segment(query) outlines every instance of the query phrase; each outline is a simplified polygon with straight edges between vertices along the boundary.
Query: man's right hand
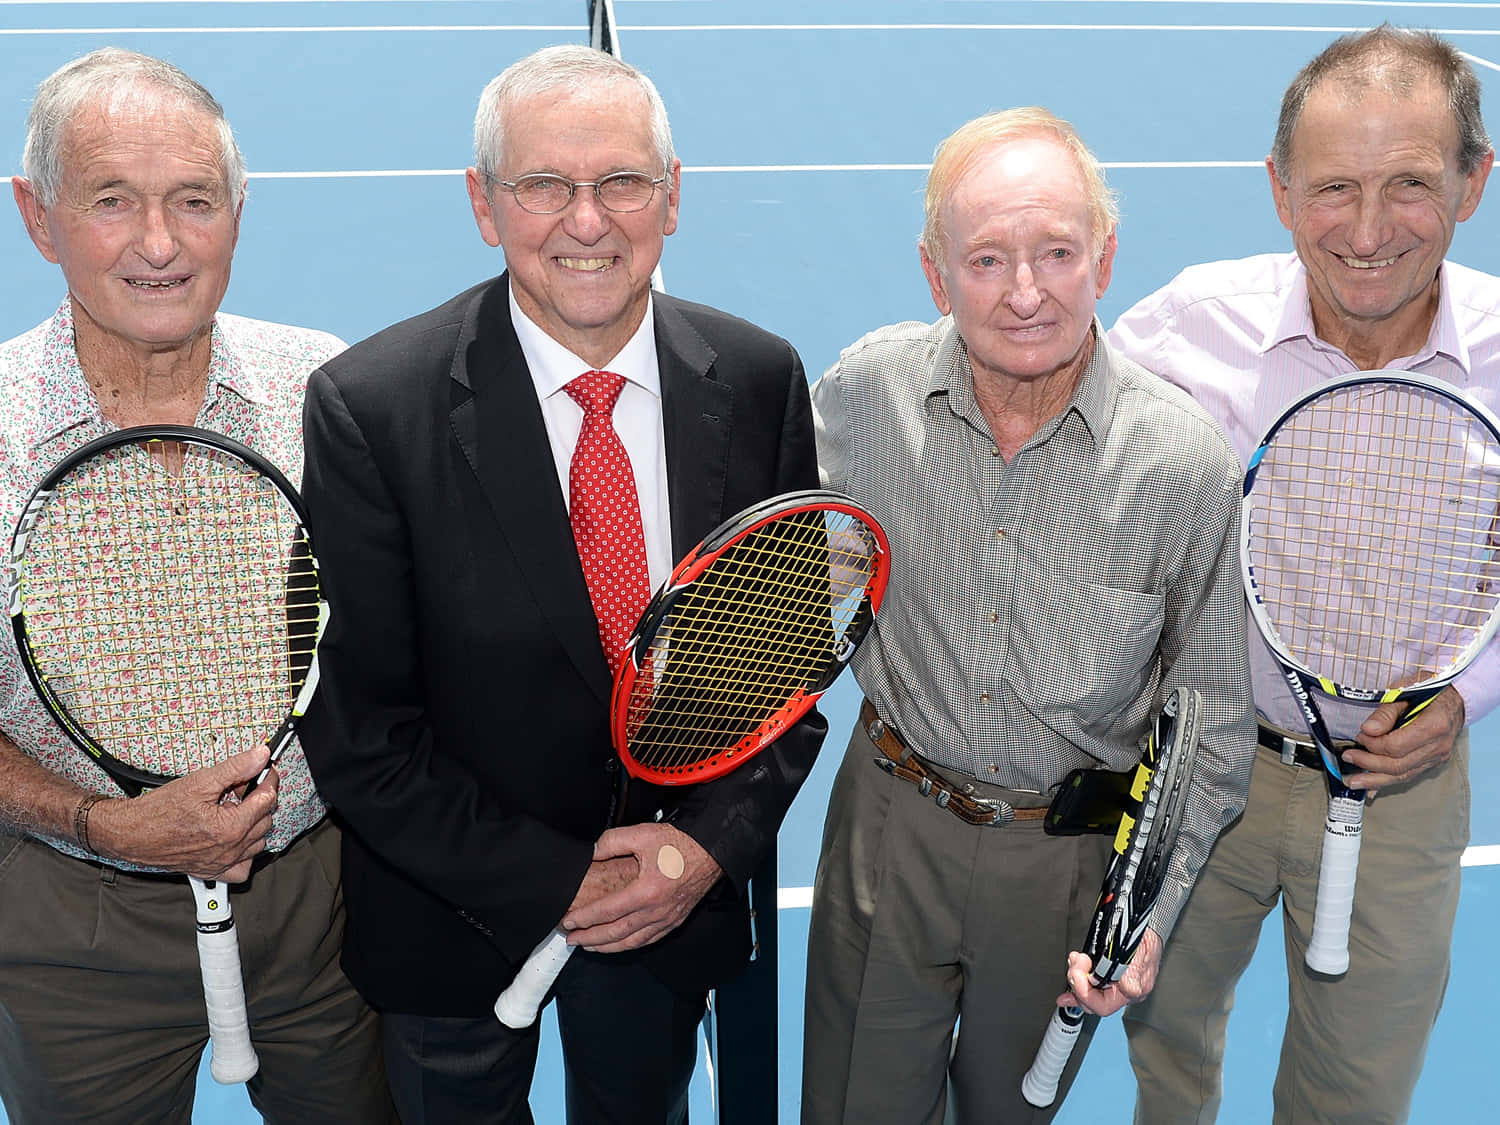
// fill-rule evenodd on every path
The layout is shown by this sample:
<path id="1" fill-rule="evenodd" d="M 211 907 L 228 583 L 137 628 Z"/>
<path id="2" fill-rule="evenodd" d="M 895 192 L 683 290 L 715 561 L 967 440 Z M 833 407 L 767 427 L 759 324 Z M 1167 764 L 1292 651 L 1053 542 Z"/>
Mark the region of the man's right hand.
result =
<path id="1" fill-rule="evenodd" d="M 279 776 L 273 768 L 242 802 L 235 797 L 267 767 L 270 751 L 262 746 L 196 771 L 136 798 L 111 800 L 97 803 L 91 811 L 89 840 L 101 856 L 230 883 L 242 882 L 249 877 L 252 859 L 264 849 L 278 800 Z"/>

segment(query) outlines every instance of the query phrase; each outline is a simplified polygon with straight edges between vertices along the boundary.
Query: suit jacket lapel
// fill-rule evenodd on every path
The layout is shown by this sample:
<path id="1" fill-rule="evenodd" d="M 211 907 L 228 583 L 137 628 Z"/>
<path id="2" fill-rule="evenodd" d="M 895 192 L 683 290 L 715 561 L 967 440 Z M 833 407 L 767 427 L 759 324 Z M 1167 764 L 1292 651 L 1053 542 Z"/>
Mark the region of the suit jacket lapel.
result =
<path id="1" fill-rule="evenodd" d="M 658 360 L 662 387 L 665 454 L 668 474 L 674 559 L 679 559 L 723 521 L 733 404 L 731 389 L 708 376 L 717 354 L 680 313 L 671 298 L 657 293 L 653 299 Z"/>
<path id="2" fill-rule="evenodd" d="M 469 310 L 453 363 L 454 401 L 450 422 L 454 436 L 522 573 L 531 595 L 546 615 L 579 673 L 607 706 L 611 684 L 564 503 L 552 469 L 553 459 L 533 382 L 511 322 L 505 276 L 485 289 Z"/>

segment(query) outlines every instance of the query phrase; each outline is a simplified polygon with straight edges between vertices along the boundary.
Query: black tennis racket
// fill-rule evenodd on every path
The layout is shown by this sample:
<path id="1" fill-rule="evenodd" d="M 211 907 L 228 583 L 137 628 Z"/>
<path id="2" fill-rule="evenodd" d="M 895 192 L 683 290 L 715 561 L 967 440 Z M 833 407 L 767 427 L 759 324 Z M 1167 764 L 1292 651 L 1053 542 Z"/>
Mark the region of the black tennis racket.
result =
<path id="1" fill-rule="evenodd" d="M 6 578 L 12 624 L 23 664 L 39 697 L 66 734 L 132 797 L 265 741 L 277 760 L 318 682 L 315 649 L 328 617 L 300 499 L 282 474 L 259 454 L 223 436 L 185 426 L 148 426 L 117 431 L 81 447 L 58 463 L 32 494 L 12 538 Z M 197 904 L 198 943 L 212 1049 L 211 1073 L 220 1083 L 245 1082 L 259 1067 L 249 1034 L 238 947 L 227 884 L 188 878 Z"/>
<path id="2" fill-rule="evenodd" d="M 846 497 L 833 492 L 811 491 L 779 496 L 734 516 L 689 553 L 646 607 L 617 672 L 612 697 L 612 741 L 623 768 L 610 822 L 625 806 L 623 788 L 630 776 L 661 785 L 683 785 L 717 778 L 755 757 L 807 712 L 839 675 L 870 627 L 883 596 L 889 573 L 889 544 L 876 521 Z M 529 1027 L 573 949 L 559 927 L 539 945 L 495 1004 L 496 1015 L 509 1027 Z"/>
<path id="3" fill-rule="evenodd" d="M 1123 813 L 1114 841 L 1114 854 L 1107 869 L 1082 951 L 1094 961 L 1089 977 L 1096 988 L 1115 982 L 1124 974 L 1142 939 L 1163 884 L 1182 821 L 1200 734 L 1201 695 L 1196 691 L 1174 691 L 1164 704 L 1151 732 L 1129 791 L 1129 806 Z M 1033 1107 L 1044 1108 L 1053 1104 L 1061 1076 L 1074 1049 L 1086 1012 L 1080 1007 L 1056 1007 L 1034 1061 L 1022 1081 L 1022 1094 Z"/>
<path id="4" fill-rule="evenodd" d="M 1345 786 L 1334 739 L 1314 699 L 1314 686 L 1328 696 L 1368 703 L 1409 700 L 1398 726 L 1410 721 L 1469 664 L 1495 633 L 1500 596 L 1495 551 L 1500 524 L 1500 430 L 1493 415 L 1445 383 L 1408 372 L 1381 371 L 1325 382 L 1294 402 L 1269 427 L 1247 469 L 1242 520 L 1243 578 L 1252 615 L 1285 676 L 1327 770 L 1329 800 L 1313 929 L 1305 960 L 1314 971 L 1336 975 L 1348 970 L 1348 934 L 1355 890 L 1365 793 Z"/>

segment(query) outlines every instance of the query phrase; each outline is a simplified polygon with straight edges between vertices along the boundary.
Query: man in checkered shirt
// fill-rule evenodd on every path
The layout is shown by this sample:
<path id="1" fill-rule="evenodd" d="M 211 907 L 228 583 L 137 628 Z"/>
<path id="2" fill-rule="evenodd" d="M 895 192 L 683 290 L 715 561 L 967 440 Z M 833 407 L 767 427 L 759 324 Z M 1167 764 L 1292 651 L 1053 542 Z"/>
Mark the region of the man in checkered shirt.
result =
<path id="1" fill-rule="evenodd" d="M 816 884 L 809 944 L 802 1121 L 938 1125 L 949 1105 L 957 1122 L 1048 1121 L 1054 1111 L 1027 1106 L 1019 1090 L 1055 1004 L 1076 1002 L 1100 1016 L 1150 991 L 1164 940 L 1214 839 L 1243 804 L 1255 740 L 1236 544 L 1242 469 L 1213 420 L 1188 397 L 1111 350 L 1093 314 L 1114 262 L 1116 209 L 1098 164 L 1068 124 L 1039 109 L 993 114 L 965 125 L 939 148 L 928 183 L 921 260 L 942 320 L 884 327 L 853 344 L 813 389 L 820 459 L 825 481 L 869 507 L 891 535 L 894 575 L 874 632 L 853 660 L 867 700 L 832 793 Z M 1180 843 L 1142 946 L 1119 984 L 1094 990 L 1080 948 L 1111 847 L 1108 835 L 1046 836 L 1041 819 L 1055 789 L 1074 768 L 1122 771 L 1135 765 L 1153 712 L 1178 687 L 1203 694 L 1202 743 Z M 887 757 L 903 745 L 948 795 L 940 805 Z M 1090 1017 L 1061 1089 L 1071 1081 L 1096 1020 Z"/>

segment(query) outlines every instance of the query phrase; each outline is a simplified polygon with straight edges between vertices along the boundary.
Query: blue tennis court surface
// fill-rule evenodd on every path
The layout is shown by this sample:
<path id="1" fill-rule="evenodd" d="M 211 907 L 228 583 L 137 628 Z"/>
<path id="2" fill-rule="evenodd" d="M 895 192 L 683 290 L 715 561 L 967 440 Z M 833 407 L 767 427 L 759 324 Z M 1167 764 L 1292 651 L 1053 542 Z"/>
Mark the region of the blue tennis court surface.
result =
<path id="1" fill-rule="evenodd" d="M 1106 165 L 1124 206 L 1114 281 L 1099 311 L 1105 322 L 1190 262 L 1290 248 L 1272 208 L 1263 165 L 1282 91 L 1299 66 L 1337 34 L 1384 21 L 1441 30 L 1469 55 L 1484 82 L 1491 131 L 1500 132 L 1500 3 L 1222 2 L 1211 0 L 615 0 L 620 52 L 651 75 L 665 96 L 684 169 L 680 231 L 668 241 L 662 272 L 669 291 L 729 309 L 788 337 L 814 377 L 854 338 L 882 323 L 936 316 L 916 261 L 923 175 L 935 144 L 960 123 L 991 108 L 1040 103 L 1072 121 Z M 0 176 L 18 172 L 25 114 L 37 81 L 67 60 L 101 45 L 119 44 L 168 58 L 205 83 L 225 105 L 253 172 L 227 310 L 326 329 L 353 341 L 501 270 L 501 257 L 478 240 L 463 191 L 475 104 L 480 88 L 510 61 L 548 43 L 587 41 L 585 0 L 161 0 L 155 3 L 0 0 Z M 1482 1029 L 1494 970 L 1483 940 L 1500 920 L 1500 872 L 1482 846 L 1500 846 L 1500 816 L 1486 797 L 1500 791 L 1500 719 L 1489 719 L 1473 732 L 1474 844 L 1455 936 L 1454 983 L 1433 1039 L 1412 1119 L 1420 1125 L 1480 1119 L 1468 1093 L 1490 1050 Z M 806 909 L 828 789 L 858 701 L 852 680 L 829 695 L 832 730 L 823 760 L 793 808 L 781 837 L 781 1121 L 796 1121 Z M 1266 1122 L 1286 1000 L 1276 913 L 1243 984 L 1231 1028 L 1224 1125 Z M 61 276 L 35 253 L 13 211 L 0 220 L 0 340 L 49 316 L 62 295 Z M 1128 1122 L 1121 1095 L 1133 1089 L 1117 1019 L 1103 1028 L 1058 1122 Z M 1452 258 L 1500 274 L 1500 197 L 1459 227 Z M 201 1083 L 197 1120 L 222 1125 L 255 1120 L 242 1092 Z M 547 1052 L 537 1078 L 537 1120 L 562 1121 L 556 1051 Z M 706 1076 L 699 1076 L 693 1120 L 712 1121 Z"/>

